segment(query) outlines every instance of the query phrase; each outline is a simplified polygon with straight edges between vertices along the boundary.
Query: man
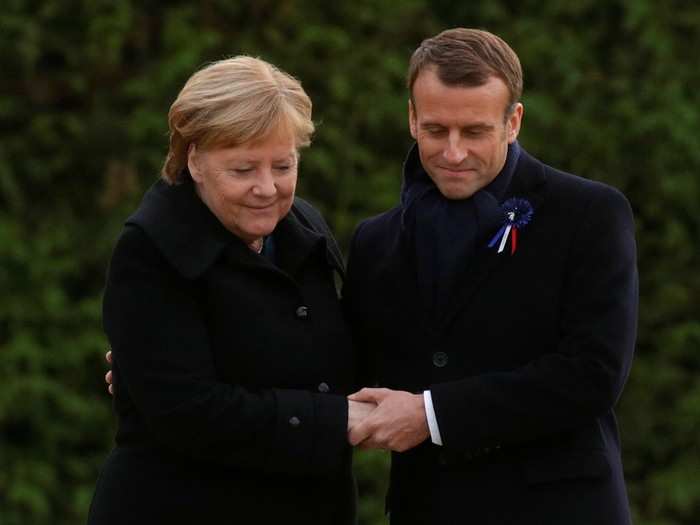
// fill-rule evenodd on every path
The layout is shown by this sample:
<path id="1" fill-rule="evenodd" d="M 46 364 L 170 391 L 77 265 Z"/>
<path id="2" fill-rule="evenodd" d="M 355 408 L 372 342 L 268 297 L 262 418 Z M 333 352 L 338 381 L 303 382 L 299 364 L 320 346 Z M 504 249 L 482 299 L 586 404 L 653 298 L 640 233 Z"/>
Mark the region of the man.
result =
<path id="1" fill-rule="evenodd" d="M 374 412 L 349 432 L 352 444 L 393 450 L 388 508 L 392 524 L 628 524 L 630 519 L 620 455 L 620 443 L 613 409 L 629 372 L 635 342 L 638 292 L 633 219 L 629 204 L 618 190 L 558 171 L 529 156 L 516 142 L 523 116 L 521 66 L 515 52 L 496 35 L 477 30 L 453 28 L 423 42 L 412 57 L 408 74 L 410 133 L 416 141 L 405 162 L 400 205 L 359 225 L 352 241 L 344 299 L 357 340 L 370 365 L 366 383 L 385 387 L 364 389 L 349 399 L 379 403 Z"/>

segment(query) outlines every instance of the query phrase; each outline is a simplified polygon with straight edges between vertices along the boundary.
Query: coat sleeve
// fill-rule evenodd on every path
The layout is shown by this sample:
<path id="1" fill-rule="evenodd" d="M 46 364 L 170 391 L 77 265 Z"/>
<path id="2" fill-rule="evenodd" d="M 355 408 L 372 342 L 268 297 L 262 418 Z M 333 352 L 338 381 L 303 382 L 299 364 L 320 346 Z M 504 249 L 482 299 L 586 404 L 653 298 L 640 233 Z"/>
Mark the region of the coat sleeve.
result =
<path id="1" fill-rule="evenodd" d="M 349 449 L 347 441 L 347 401 L 343 396 L 270 388 L 253 389 L 219 381 L 208 342 L 207 320 L 203 314 L 196 282 L 184 279 L 169 266 L 143 231 L 136 227 L 127 227 L 118 242 L 111 261 L 103 303 L 104 327 L 113 350 L 115 371 L 116 406 L 132 405 L 154 441 L 167 450 L 192 458 L 222 465 L 253 468 L 263 471 L 302 474 L 327 473 L 347 464 Z"/>
<path id="2" fill-rule="evenodd" d="M 479 375 L 452 382 L 431 385 L 432 398 L 444 445 L 465 452 L 508 444 L 523 443 L 585 424 L 609 411 L 618 400 L 630 369 L 637 330 L 638 282 L 633 218 L 629 203 L 620 192 L 600 185 L 579 226 L 568 261 L 561 306 L 560 336 L 556 348 L 544 349 L 540 358 L 512 371 Z"/>

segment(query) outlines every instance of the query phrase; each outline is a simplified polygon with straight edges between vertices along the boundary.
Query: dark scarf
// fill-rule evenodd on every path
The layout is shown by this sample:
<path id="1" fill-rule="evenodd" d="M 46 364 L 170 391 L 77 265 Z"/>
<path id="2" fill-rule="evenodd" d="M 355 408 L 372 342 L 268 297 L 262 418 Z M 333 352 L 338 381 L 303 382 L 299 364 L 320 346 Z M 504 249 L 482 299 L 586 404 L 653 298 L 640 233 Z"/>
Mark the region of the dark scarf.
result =
<path id="1" fill-rule="evenodd" d="M 448 304 L 460 275 L 465 271 L 475 251 L 477 241 L 494 232 L 503 223 L 503 214 L 499 204 L 512 178 L 520 153 L 518 142 L 509 145 L 505 164 L 498 176 L 488 185 L 467 199 L 451 200 L 443 196 L 425 171 L 420 161 L 417 145 L 412 146 L 404 164 L 404 180 L 401 194 L 403 237 L 413 249 L 418 286 L 423 296 L 425 306 L 437 318 L 442 314 Z"/>

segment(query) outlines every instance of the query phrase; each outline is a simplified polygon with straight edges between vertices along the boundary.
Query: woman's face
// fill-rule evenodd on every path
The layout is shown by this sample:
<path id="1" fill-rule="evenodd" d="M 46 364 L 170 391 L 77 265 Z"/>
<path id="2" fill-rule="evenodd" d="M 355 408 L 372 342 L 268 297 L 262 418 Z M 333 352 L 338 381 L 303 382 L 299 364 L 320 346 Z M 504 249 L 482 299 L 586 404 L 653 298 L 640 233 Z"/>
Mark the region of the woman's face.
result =
<path id="1" fill-rule="evenodd" d="M 197 192 L 201 199 L 227 229 L 249 244 L 271 233 L 279 222 L 289 211 L 293 201 L 297 178 L 298 156 L 294 138 L 273 136 L 268 138 L 238 146 L 199 150 L 192 146 L 188 154 L 188 167 L 196 186 Z"/>

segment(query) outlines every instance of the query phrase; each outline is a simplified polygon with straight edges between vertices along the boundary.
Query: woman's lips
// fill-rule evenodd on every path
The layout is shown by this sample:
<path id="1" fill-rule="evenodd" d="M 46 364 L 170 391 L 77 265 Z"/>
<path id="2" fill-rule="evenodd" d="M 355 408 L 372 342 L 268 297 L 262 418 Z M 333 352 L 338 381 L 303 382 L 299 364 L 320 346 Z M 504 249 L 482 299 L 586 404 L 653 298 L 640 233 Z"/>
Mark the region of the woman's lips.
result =
<path id="1" fill-rule="evenodd" d="M 247 206 L 248 210 L 252 213 L 257 213 L 262 214 L 268 212 L 273 208 L 275 203 L 272 203 L 266 206 Z"/>

